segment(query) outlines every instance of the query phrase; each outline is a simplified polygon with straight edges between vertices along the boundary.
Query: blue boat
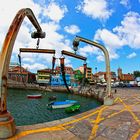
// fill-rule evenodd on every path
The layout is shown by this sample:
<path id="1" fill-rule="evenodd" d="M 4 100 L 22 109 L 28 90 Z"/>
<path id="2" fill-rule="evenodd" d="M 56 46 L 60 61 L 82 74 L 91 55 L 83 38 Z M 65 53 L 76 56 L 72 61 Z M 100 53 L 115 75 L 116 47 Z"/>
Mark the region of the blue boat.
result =
<path id="1" fill-rule="evenodd" d="M 76 103 L 78 102 L 75 100 L 66 100 L 64 101 L 58 101 L 49 103 L 48 106 L 54 109 L 59 108 L 64 108 L 69 107 L 75 104 Z"/>

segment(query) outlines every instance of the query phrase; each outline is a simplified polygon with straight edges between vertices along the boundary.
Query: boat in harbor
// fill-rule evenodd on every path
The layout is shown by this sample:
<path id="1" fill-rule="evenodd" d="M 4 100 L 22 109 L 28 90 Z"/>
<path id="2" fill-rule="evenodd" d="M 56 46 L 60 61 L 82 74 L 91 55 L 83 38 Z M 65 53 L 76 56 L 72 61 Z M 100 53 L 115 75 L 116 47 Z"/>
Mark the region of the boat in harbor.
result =
<path id="1" fill-rule="evenodd" d="M 27 98 L 32 99 L 37 99 L 42 98 L 42 94 L 35 94 L 33 95 L 27 95 Z"/>
<path id="2" fill-rule="evenodd" d="M 47 99 L 50 101 L 52 101 L 56 100 L 56 96 L 51 96 Z"/>
<path id="3" fill-rule="evenodd" d="M 50 107 L 54 109 L 60 108 L 64 108 L 69 107 L 75 104 L 76 103 L 78 102 L 75 100 L 66 100 L 64 101 L 60 101 L 52 102 L 48 104 L 48 107 Z"/>
<path id="4" fill-rule="evenodd" d="M 69 107 L 65 108 L 65 112 L 67 113 L 71 113 L 79 110 L 80 108 L 80 104 L 75 104 Z"/>

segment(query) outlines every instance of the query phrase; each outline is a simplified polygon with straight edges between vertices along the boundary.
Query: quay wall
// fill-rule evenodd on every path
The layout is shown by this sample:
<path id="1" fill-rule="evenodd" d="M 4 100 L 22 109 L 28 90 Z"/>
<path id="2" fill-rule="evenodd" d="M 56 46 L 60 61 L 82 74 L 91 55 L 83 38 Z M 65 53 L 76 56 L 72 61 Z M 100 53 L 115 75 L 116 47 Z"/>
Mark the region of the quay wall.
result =
<path id="1" fill-rule="evenodd" d="M 77 88 L 70 88 L 70 89 L 72 92 L 73 93 L 77 95 L 83 96 L 96 99 L 97 100 L 103 104 L 104 98 L 106 95 L 106 89 L 101 87 L 97 87 L 92 85 L 86 85 L 88 86 L 83 86 L 80 90 Z M 26 83 L 26 84 L 14 81 L 8 81 L 8 88 L 21 89 L 37 90 L 42 90 L 50 92 L 68 92 L 66 88 L 63 86 L 56 86 L 52 87 L 50 86 L 44 87 L 46 86 L 40 86 L 36 84 L 32 84 Z M 114 92 L 114 89 L 111 91 Z"/>

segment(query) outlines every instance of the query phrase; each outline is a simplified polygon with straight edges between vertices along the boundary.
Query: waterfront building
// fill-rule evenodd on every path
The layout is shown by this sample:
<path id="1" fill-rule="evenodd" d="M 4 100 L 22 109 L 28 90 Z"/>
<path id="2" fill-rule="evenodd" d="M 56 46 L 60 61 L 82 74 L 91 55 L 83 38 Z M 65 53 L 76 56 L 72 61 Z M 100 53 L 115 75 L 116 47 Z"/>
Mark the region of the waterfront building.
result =
<path id="1" fill-rule="evenodd" d="M 38 70 L 37 73 L 37 83 L 39 83 L 39 85 L 46 85 L 50 84 L 50 77 L 51 79 L 51 85 L 54 86 L 63 86 L 65 85 L 63 80 L 61 72 L 61 68 L 57 66 L 54 70 L 52 76 L 51 75 L 51 69 L 46 69 Z M 71 76 L 73 73 L 73 69 L 70 67 L 65 67 L 65 71 L 66 81 L 69 86 L 71 83 Z"/>
<path id="2" fill-rule="evenodd" d="M 63 79 L 62 74 L 58 74 L 60 75 L 52 75 L 51 80 L 51 85 L 54 86 L 65 86 L 64 80 Z M 70 74 L 66 74 L 65 76 L 67 84 L 69 87 L 71 85 L 70 76 L 71 78 Z"/>
<path id="3" fill-rule="evenodd" d="M 62 86 L 64 86 L 64 83 L 61 72 L 61 67 L 57 66 L 54 70 L 54 73 L 52 74 L 51 85 L 53 86 L 57 85 Z M 68 67 L 66 65 L 64 69 L 65 71 L 65 75 L 67 84 L 69 85 L 73 85 L 74 81 L 74 72 L 72 67 Z"/>
<path id="4" fill-rule="evenodd" d="M 90 83 L 93 81 L 92 68 L 88 67 L 87 66 L 86 73 L 86 77 Z M 81 74 L 84 74 L 84 68 L 85 67 L 81 66 L 77 69 L 79 70 L 83 73 Z"/>
<path id="5" fill-rule="evenodd" d="M 8 72 L 8 80 L 10 80 L 18 82 L 31 83 L 35 83 L 36 81 L 36 79 L 35 74 L 30 72 L 26 69 L 22 67 L 20 67 L 18 63 L 10 63 L 9 69 Z"/>
<path id="6" fill-rule="evenodd" d="M 65 66 L 64 69 L 65 70 L 65 74 L 73 75 L 71 74 L 73 74 L 73 70 L 72 67 L 69 67 Z M 57 66 L 55 69 L 55 72 L 56 70 L 58 74 L 59 73 L 61 72 L 61 67 Z"/>
<path id="7" fill-rule="evenodd" d="M 118 70 L 118 77 L 119 81 L 127 82 L 132 81 L 134 81 L 134 75 L 129 73 L 128 74 L 124 74 L 122 73 L 122 69 L 120 68 L 118 68 L 117 72 Z"/>
<path id="8" fill-rule="evenodd" d="M 44 69 L 40 70 L 37 70 L 37 83 L 40 85 L 46 85 L 50 84 L 50 83 L 51 69 Z"/>
<path id="9" fill-rule="evenodd" d="M 95 81 L 102 82 L 106 82 L 107 81 L 107 77 L 106 72 L 103 72 L 99 71 L 99 72 L 94 74 L 94 77 L 98 79 Z M 110 74 L 111 78 L 112 83 L 113 82 L 117 80 L 117 77 L 115 72 L 111 72 Z"/>

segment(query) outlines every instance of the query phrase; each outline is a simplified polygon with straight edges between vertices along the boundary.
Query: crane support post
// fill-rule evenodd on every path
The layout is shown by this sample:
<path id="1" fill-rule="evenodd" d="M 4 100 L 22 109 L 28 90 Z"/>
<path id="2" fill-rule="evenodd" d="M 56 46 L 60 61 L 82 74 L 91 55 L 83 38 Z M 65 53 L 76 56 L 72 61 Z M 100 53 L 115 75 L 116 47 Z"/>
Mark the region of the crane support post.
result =
<path id="1" fill-rule="evenodd" d="M 4 41 L 3 44 L 0 54 L 0 139 L 6 139 L 13 136 L 15 134 L 16 130 L 14 119 L 11 115 L 7 110 L 7 97 L 8 89 L 7 91 L 8 83 L 8 72 L 10 61 L 10 57 L 11 59 L 12 52 L 16 38 L 22 23 L 25 17 L 26 16 L 27 16 L 36 29 L 36 32 L 39 34 L 34 37 L 43 38 L 45 38 L 45 34 L 46 33 L 42 32 L 42 29 L 35 16 L 31 9 L 27 8 L 22 8 L 24 9 L 19 10 L 12 22 L 9 28 Z"/>
<path id="2" fill-rule="evenodd" d="M 61 51 L 62 55 L 65 55 L 73 57 L 86 61 L 87 59 L 87 58 L 73 53 L 63 50 Z"/>
<path id="3" fill-rule="evenodd" d="M 40 49 L 26 48 L 20 48 L 20 52 L 24 52 L 31 53 L 29 52 L 34 53 L 46 53 L 55 54 L 55 50 L 51 49 Z"/>

